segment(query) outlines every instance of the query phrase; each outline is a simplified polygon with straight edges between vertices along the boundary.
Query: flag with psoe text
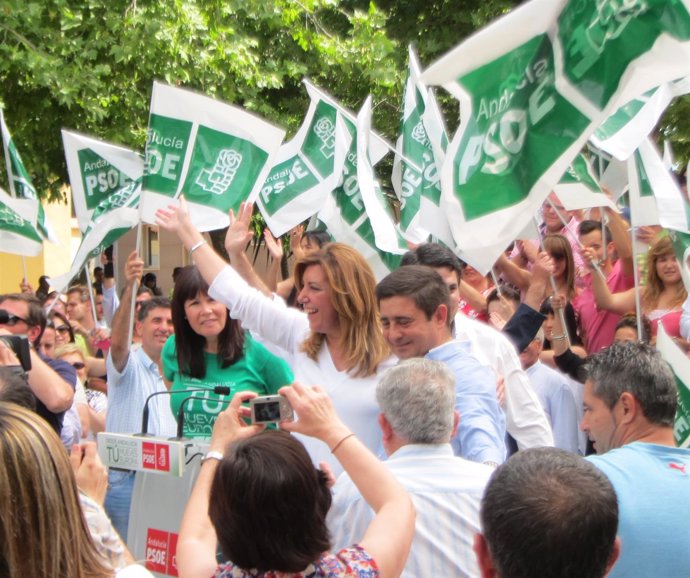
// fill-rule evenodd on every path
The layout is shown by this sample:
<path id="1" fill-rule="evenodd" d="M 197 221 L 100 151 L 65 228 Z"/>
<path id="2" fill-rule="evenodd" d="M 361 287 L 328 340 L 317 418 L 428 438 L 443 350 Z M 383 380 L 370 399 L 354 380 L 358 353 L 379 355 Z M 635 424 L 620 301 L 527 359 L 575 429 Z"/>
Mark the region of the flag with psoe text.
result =
<path id="1" fill-rule="evenodd" d="M 440 207 L 441 190 L 440 171 L 447 142 L 444 126 L 433 93 L 420 82 L 421 73 L 419 63 L 413 48 L 409 47 L 409 68 L 403 96 L 403 109 L 391 180 L 400 205 L 400 229 L 407 240 L 415 244 L 424 243 L 431 235 L 450 247 L 454 244 L 446 216 Z"/>
<path id="2" fill-rule="evenodd" d="M 257 197 L 257 204 L 271 232 L 277 237 L 316 214 L 323 205 L 329 193 L 337 186 L 344 166 L 335 163 L 335 134 L 336 118 L 339 114 L 355 123 L 355 117 L 332 97 L 305 80 L 305 85 L 311 100 L 307 114 L 299 130 L 291 140 L 281 146 L 273 165 Z M 371 133 L 372 146 L 383 154 L 387 147 L 385 142 L 379 135 Z"/>
<path id="3" fill-rule="evenodd" d="M 43 248 L 43 241 L 36 229 L 31 219 L 35 217 L 35 204 L 31 199 L 11 197 L 7 192 L 0 188 L 0 252 L 26 256 L 37 256 Z"/>
<path id="4" fill-rule="evenodd" d="M 284 131 L 241 109 L 198 93 L 154 82 L 147 135 L 141 203 L 141 218 L 144 223 L 155 223 L 155 210 L 167 207 L 184 192 L 192 221 L 200 231 L 214 230 L 229 226 L 228 210 L 237 210 L 242 201 L 254 202 L 270 170 L 284 136 Z"/>
<path id="5" fill-rule="evenodd" d="M 144 164 L 142 155 L 130 149 L 75 132 L 62 129 L 62 136 L 75 213 L 80 231 L 84 234 L 93 221 L 94 212 L 114 194 L 136 181 L 141 182 Z"/>
<path id="6" fill-rule="evenodd" d="M 360 172 L 370 170 L 366 168 L 360 169 L 359 164 L 366 163 L 370 167 L 377 163 L 382 157 L 370 150 L 361 158 L 358 152 L 358 126 L 342 115 L 338 115 L 336 119 L 335 163 L 342 163 L 343 168 L 340 183 L 328 196 L 318 215 L 318 219 L 326 228 L 335 241 L 347 244 L 358 250 L 371 266 L 377 279 L 381 279 L 399 265 L 401 249 L 394 253 L 378 248 L 374 228 L 369 211 L 378 210 L 373 208 L 377 201 L 365 203 L 364 195 L 376 195 L 380 193 L 369 191 L 363 192 L 360 187 Z M 384 242 L 386 231 L 379 233 L 379 242 Z M 385 219 L 386 215 L 378 215 L 373 218 Z M 366 147 L 365 141 L 361 141 L 360 148 Z M 372 183 L 364 183 L 368 188 Z"/>
<path id="7" fill-rule="evenodd" d="M 461 124 L 448 149 L 442 173 L 442 201 L 457 245 L 468 251 L 495 246 L 493 258 L 486 258 L 480 271 L 487 272 L 503 246 L 507 246 L 526 225 L 593 132 L 618 107 L 656 86 L 690 74 L 690 17 L 685 3 L 679 0 L 634 0 L 624 3 L 566 0 L 533 0 L 522 5 L 462 43 L 423 73 L 422 82 L 442 85 L 460 100 Z"/>
<path id="8" fill-rule="evenodd" d="M 0 107 L 0 126 L 6 163 L 10 195 L 17 198 L 32 201 L 26 204 L 27 207 L 32 206 L 35 214 L 30 220 L 42 238 L 46 239 L 53 243 L 58 243 L 58 237 L 49 222 L 32 181 L 13 140 L 5 121 L 3 111 Z"/>
<path id="9" fill-rule="evenodd" d="M 139 207 L 142 176 L 137 179 L 129 182 L 124 186 L 101 200 L 99 204 L 92 212 L 91 221 L 83 233 L 81 244 L 76 253 L 69 271 L 63 275 L 51 277 L 51 286 L 58 291 L 63 291 L 69 286 L 73 279 L 79 275 L 90 259 L 97 258 L 110 246 L 139 223 Z"/>

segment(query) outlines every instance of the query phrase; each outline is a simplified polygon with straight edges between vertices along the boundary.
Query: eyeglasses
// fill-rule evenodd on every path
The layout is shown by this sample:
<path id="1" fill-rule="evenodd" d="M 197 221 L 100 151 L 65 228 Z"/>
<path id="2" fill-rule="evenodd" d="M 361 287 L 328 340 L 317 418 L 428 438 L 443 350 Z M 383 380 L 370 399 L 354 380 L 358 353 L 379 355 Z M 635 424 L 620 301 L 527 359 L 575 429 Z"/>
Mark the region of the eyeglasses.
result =
<path id="1" fill-rule="evenodd" d="M 85 368 L 86 367 L 85 363 L 81 362 L 75 362 L 71 364 L 72 366 L 75 370 L 80 370 Z"/>
<path id="2" fill-rule="evenodd" d="M 29 326 L 29 322 L 25 319 L 10 313 L 4 310 L 0 310 L 0 325 L 5 325 L 9 327 L 13 327 L 17 325 L 17 323 L 22 322 Z"/>
<path id="3" fill-rule="evenodd" d="M 565 259 L 566 257 L 564 253 L 559 253 L 561 254 L 556 253 L 552 253 L 550 256 L 555 261 L 560 261 Z"/>
<path id="4" fill-rule="evenodd" d="M 62 326 L 56 327 L 56 331 L 60 333 L 68 333 L 70 330 L 69 326 L 65 325 L 60 325 Z"/>

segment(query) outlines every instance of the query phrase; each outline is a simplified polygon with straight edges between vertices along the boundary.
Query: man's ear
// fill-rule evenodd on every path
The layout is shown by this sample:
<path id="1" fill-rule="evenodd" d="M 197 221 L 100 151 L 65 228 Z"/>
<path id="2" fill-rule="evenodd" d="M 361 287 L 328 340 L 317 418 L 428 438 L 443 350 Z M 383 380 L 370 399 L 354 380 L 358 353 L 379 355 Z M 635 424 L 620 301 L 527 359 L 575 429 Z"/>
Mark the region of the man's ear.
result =
<path id="1" fill-rule="evenodd" d="M 473 548 L 476 556 L 480 572 L 481 578 L 496 578 L 498 575 L 489 551 L 488 545 L 484 537 L 480 532 L 475 535 Z"/>
<path id="2" fill-rule="evenodd" d="M 454 415 L 453 426 L 451 434 L 451 438 L 452 440 L 455 436 L 460 422 L 460 413 L 458 409 L 454 410 Z"/>
<path id="3" fill-rule="evenodd" d="M 621 549 L 621 542 L 618 536 L 615 539 L 613 548 L 609 560 L 607 564 L 605 576 L 607 576 L 610 572 L 618 559 L 620 555 Z"/>
<path id="4" fill-rule="evenodd" d="M 378 423 L 382 432 L 382 438 L 384 442 L 390 441 L 393 435 L 393 430 L 390 424 L 386 418 L 383 413 L 379 413 L 378 418 Z"/>
<path id="5" fill-rule="evenodd" d="M 446 325 L 448 322 L 449 311 L 448 307 L 444 304 L 440 304 L 435 311 L 433 316 L 434 320 L 441 324 Z"/>
<path id="6" fill-rule="evenodd" d="M 624 392 L 621 396 L 619 401 L 620 405 L 621 418 L 618 423 L 629 423 L 635 419 L 641 411 L 641 408 L 636 398 L 629 392 Z"/>

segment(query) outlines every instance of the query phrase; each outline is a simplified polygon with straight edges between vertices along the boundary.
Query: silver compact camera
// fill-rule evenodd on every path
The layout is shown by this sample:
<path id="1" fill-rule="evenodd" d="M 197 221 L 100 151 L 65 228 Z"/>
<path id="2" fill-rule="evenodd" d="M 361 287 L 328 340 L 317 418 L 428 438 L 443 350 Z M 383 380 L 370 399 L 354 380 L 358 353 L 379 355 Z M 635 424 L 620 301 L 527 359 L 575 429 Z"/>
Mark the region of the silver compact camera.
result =
<path id="1" fill-rule="evenodd" d="M 288 401 L 284 396 L 278 395 L 271 395 L 267 396 L 260 396 L 250 400 L 251 420 L 251 424 L 263 424 L 276 423 L 294 420 L 294 413 Z"/>

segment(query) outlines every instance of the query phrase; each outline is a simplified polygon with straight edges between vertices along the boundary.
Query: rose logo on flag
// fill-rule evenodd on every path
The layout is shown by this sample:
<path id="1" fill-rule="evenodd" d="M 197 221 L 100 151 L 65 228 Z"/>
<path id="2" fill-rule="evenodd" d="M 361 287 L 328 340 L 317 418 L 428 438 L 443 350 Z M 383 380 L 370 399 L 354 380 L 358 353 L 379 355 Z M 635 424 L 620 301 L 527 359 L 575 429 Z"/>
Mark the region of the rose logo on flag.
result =
<path id="1" fill-rule="evenodd" d="M 219 154 L 212 169 L 206 169 L 202 170 L 197 178 L 196 182 L 204 191 L 219 195 L 223 195 L 228 190 L 232 183 L 243 158 L 240 153 L 232 149 L 223 149 Z"/>

